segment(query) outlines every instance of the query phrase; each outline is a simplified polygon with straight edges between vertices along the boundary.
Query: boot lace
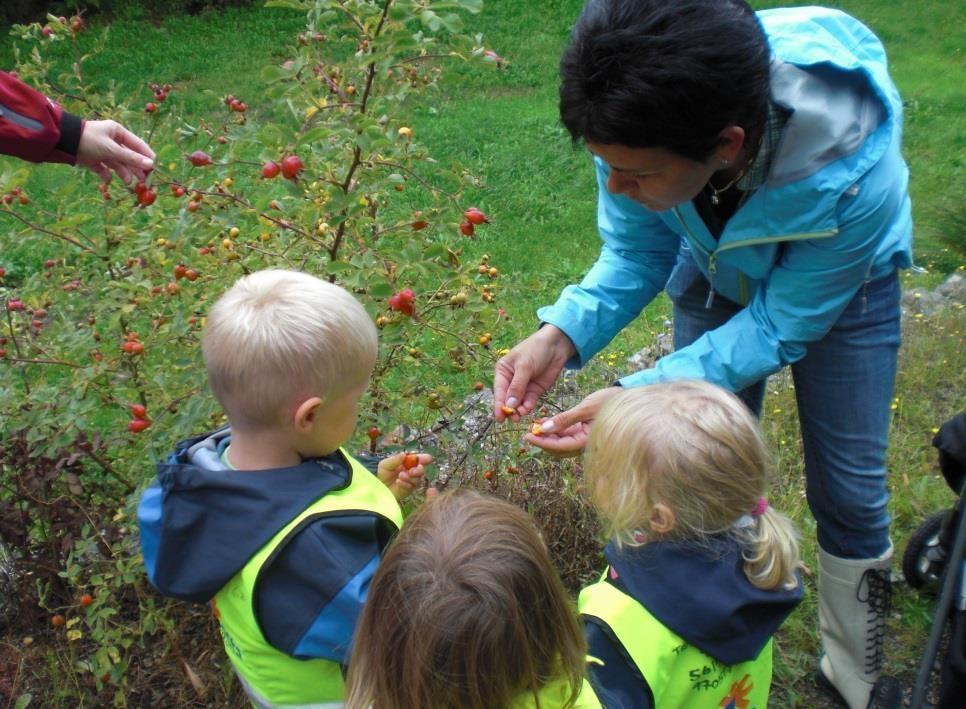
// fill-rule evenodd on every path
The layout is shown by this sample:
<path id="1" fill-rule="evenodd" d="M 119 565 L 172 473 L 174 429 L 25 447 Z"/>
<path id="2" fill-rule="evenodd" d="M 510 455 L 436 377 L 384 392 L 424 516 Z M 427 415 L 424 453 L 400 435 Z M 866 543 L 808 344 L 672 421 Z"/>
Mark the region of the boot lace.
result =
<path id="1" fill-rule="evenodd" d="M 874 673 L 880 671 L 883 662 L 886 625 L 885 621 L 891 606 L 891 579 L 889 569 L 867 569 L 863 575 L 856 592 L 856 600 L 867 605 L 867 616 L 869 627 L 866 643 L 865 672 Z"/>

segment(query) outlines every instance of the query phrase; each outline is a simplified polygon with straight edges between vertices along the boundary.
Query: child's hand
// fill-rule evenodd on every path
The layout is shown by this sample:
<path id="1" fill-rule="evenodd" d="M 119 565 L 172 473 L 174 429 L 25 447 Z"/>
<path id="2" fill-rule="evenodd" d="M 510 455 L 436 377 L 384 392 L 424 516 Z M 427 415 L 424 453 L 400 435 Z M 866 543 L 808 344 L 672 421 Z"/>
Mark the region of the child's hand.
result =
<path id="1" fill-rule="evenodd" d="M 425 472 L 424 466 L 430 464 L 433 459 L 431 455 L 423 453 L 411 453 L 401 452 L 380 461 L 377 476 L 388 487 L 397 500 L 402 500 L 416 489 L 421 482 Z"/>

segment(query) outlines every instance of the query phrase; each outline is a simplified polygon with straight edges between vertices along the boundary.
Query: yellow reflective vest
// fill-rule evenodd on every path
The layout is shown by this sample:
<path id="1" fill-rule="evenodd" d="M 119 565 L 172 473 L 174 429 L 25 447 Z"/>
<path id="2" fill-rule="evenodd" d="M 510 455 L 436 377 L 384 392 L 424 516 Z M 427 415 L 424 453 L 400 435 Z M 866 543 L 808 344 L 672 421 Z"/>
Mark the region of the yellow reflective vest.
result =
<path id="1" fill-rule="evenodd" d="M 348 511 L 378 515 L 393 523 L 397 529 L 403 524 L 402 513 L 398 503 L 386 485 L 355 459 L 342 451 L 351 465 L 351 480 L 346 487 L 328 493 L 310 505 L 266 543 L 230 581 L 216 595 L 212 604 L 219 623 L 226 652 L 254 705 L 260 707 L 341 707 L 344 694 L 344 684 L 341 666 L 336 662 L 320 658 L 300 660 L 272 647 L 263 635 L 254 612 L 254 589 L 264 563 L 305 524 L 327 514 L 343 514 Z"/>
<path id="2" fill-rule="evenodd" d="M 770 639 L 755 660 L 729 666 L 723 664 L 692 646 L 665 626 L 640 603 L 610 583 L 603 581 L 584 588 L 579 597 L 578 608 L 581 614 L 607 626 L 633 661 L 651 689 L 656 709 L 766 709 L 772 674 L 772 643 Z"/>

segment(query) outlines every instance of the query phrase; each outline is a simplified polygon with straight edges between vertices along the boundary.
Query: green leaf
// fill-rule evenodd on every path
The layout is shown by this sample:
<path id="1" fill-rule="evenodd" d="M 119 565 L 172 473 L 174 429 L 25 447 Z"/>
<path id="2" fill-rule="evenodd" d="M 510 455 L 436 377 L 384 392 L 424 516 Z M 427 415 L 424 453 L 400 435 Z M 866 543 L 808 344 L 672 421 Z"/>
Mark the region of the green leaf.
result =
<path id="1" fill-rule="evenodd" d="M 425 26 L 432 32 L 437 32 L 441 26 L 440 18 L 436 13 L 430 10 L 424 10 L 420 16 L 421 23 Z"/>
<path id="2" fill-rule="evenodd" d="M 25 709 L 31 704 L 32 696 L 29 692 L 19 696 L 16 701 L 14 705 L 14 709 Z"/>
<path id="3" fill-rule="evenodd" d="M 261 72 L 260 77 L 263 82 L 269 83 L 273 83 L 289 76 L 289 72 L 276 65 L 268 65 Z"/>
<path id="4" fill-rule="evenodd" d="M 443 26 L 449 31 L 453 33 L 458 33 L 462 31 L 464 26 L 462 19 L 460 16 L 454 13 L 449 13 L 441 18 Z"/>
<path id="5" fill-rule="evenodd" d="M 305 11 L 307 8 L 306 3 L 301 0 L 266 0 L 265 7 L 274 7 Z"/>
<path id="6" fill-rule="evenodd" d="M 375 298 L 384 298 L 392 295 L 393 291 L 392 285 L 387 281 L 379 281 L 375 282 L 370 282 L 367 291 L 370 297 Z"/>

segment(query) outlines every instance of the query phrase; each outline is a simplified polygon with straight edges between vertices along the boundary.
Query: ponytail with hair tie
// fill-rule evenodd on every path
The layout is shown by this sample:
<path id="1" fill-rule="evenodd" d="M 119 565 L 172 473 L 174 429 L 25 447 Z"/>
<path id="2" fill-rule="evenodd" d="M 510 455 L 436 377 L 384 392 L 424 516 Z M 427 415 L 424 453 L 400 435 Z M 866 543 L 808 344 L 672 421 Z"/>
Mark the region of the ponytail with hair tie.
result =
<path id="1" fill-rule="evenodd" d="M 798 582 L 796 572 L 800 565 L 799 555 L 798 534 L 794 526 L 788 518 L 770 507 L 766 497 L 759 497 L 753 510 L 739 519 L 735 526 L 744 533 L 747 543 L 746 549 L 743 555 L 745 563 L 745 572 L 750 582 L 757 587 L 768 591 L 780 587 L 793 588 Z"/>

